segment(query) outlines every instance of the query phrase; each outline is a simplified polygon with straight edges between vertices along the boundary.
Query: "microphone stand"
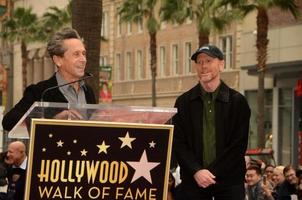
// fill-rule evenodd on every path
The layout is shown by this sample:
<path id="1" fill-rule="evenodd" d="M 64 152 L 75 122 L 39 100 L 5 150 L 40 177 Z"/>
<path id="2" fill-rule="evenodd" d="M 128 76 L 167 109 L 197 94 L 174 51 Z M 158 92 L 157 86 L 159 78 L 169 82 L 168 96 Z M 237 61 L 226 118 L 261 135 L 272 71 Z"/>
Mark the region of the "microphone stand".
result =
<path id="1" fill-rule="evenodd" d="M 42 117 L 43 119 L 45 115 L 44 114 L 44 97 L 46 93 L 52 90 L 68 85 L 75 83 L 80 82 L 93 77 L 93 74 L 86 72 L 86 76 L 83 77 L 77 80 L 63 84 L 50 87 L 44 90 L 41 95 L 41 100 L 40 100 L 42 108 Z M 70 106 L 68 102 L 68 111 L 70 108 Z M 68 119 L 70 119 L 70 115 L 69 114 Z"/>

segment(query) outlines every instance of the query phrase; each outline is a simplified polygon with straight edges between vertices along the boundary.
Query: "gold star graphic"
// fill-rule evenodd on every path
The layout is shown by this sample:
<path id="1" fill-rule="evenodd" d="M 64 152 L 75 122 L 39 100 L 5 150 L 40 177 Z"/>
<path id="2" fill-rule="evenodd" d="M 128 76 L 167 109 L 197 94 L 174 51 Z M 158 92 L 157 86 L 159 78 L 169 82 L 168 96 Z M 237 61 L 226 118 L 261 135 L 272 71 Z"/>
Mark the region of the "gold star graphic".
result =
<path id="1" fill-rule="evenodd" d="M 129 136 L 129 132 L 127 132 L 125 136 L 126 137 L 119 137 L 119 140 L 123 141 L 122 142 L 122 144 L 120 148 L 122 148 L 126 146 L 128 146 L 131 150 L 132 148 L 131 142 L 135 140 L 137 138 L 132 138 Z"/>
<path id="2" fill-rule="evenodd" d="M 152 148 L 155 148 L 156 143 L 153 141 L 152 140 L 149 144 L 150 146 L 148 147 Z"/>
<path id="3" fill-rule="evenodd" d="M 57 147 L 63 147 L 64 141 L 63 143 L 60 139 L 57 143 Z"/>
<path id="4" fill-rule="evenodd" d="M 84 148 L 81 152 L 80 150 L 81 154 L 81 156 L 87 156 L 88 150 L 87 152 Z"/>
<path id="5" fill-rule="evenodd" d="M 46 152 L 46 148 L 42 148 L 42 152 Z"/>
<path id="6" fill-rule="evenodd" d="M 67 155 L 71 155 L 71 152 L 69 151 L 68 150 Z"/>
<path id="7" fill-rule="evenodd" d="M 97 145 L 97 146 L 99 149 L 98 155 L 99 154 L 103 152 L 106 154 L 107 154 L 107 148 L 111 147 L 109 146 L 111 145 L 106 145 L 104 140 L 101 145 Z"/>
<path id="8" fill-rule="evenodd" d="M 76 138 L 75 140 L 74 138 L 73 143 L 76 144 L 77 142 Z"/>
<path id="9" fill-rule="evenodd" d="M 49 136 L 49 138 L 52 138 L 53 136 L 54 135 L 50 133 Z"/>

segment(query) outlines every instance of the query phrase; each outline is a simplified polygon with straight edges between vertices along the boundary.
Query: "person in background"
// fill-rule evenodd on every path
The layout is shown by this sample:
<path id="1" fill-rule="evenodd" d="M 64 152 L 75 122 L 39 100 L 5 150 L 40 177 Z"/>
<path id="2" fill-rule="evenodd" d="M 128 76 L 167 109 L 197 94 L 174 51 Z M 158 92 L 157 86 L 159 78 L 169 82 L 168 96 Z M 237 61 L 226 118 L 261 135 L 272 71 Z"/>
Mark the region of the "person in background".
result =
<path id="1" fill-rule="evenodd" d="M 14 142 L 13 142 L 8 145 L 7 156 L 7 162 L 12 164 L 11 165 L 8 169 L 8 190 L 7 195 L 9 200 L 23 200 L 24 196 L 25 184 L 26 174 L 27 162 L 26 147 L 24 143 L 20 141 L 16 141 Z"/>
<path id="2" fill-rule="evenodd" d="M 281 184 L 279 189 L 278 191 L 278 195 L 277 200 L 289 200 L 294 199 L 292 198 L 298 199 L 298 189 L 297 191 L 298 183 L 298 179 L 296 175 L 296 171 L 294 167 L 290 165 L 288 165 L 284 168 L 283 172 L 285 179 L 285 181 Z"/>
<path id="3" fill-rule="evenodd" d="M 101 102 L 112 102 L 112 97 L 111 92 L 110 90 L 107 82 L 103 82 L 101 86 L 100 97 Z"/>
<path id="4" fill-rule="evenodd" d="M 7 151 L 5 152 L 0 153 L 0 200 L 8 200 L 7 194 L 8 184 L 8 178 L 7 180 L 8 174 L 8 168 L 9 168 L 11 164 L 7 159 Z"/>
<path id="5" fill-rule="evenodd" d="M 169 174 L 168 190 L 167 199 L 168 200 L 174 200 L 175 194 L 175 179 L 171 171 Z"/>
<path id="6" fill-rule="evenodd" d="M 95 96 L 91 87 L 90 87 L 83 81 L 77 81 L 85 76 L 86 61 L 86 49 L 81 39 L 76 30 L 69 28 L 65 28 L 60 31 L 56 32 L 47 44 L 47 50 L 49 55 L 52 59 L 57 68 L 57 72 L 47 80 L 28 86 L 25 90 L 22 98 L 8 113 L 4 115 L 2 122 L 3 128 L 8 131 L 12 129 L 25 113 L 35 101 L 41 101 L 42 95 L 45 90 L 52 87 L 72 82 L 73 80 L 78 82 L 50 90 L 43 96 L 43 101 L 52 102 L 58 102 L 76 104 L 85 104 L 87 103 L 92 104 L 96 103 Z M 83 117 L 78 111 L 69 109 L 56 114 L 54 118 L 61 119 L 67 119 L 67 117 L 74 119 L 82 119 Z"/>
<path id="7" fill-rule="evenodd" d="M 302 169 L 298 169 L 300 170 L 297 170 L 296 175 L 298 179 L 298 184 L 297 188 L 298 192 L 298 199 L 301 200 L 302 198 Z"/>
<path id="8" fill-rule="evenodd" d="M 272 177 L 273 185 L 273 189 L 272 194 L 275 200 L 276 199 L 278 198 L 278 193 L 280 186 L 283 182 L 285 179 L 283 172 L 284 168 L 284 166 L 280 165 L 278 166 L 276 166 L 273 173 Z"/>
<path id="9" fill-rule="evenodd" d="M 264 175 L 266 175 L 267 179 L 270 183 L 271 184 L 273 184 L 272 177 L 274 170 L 275 167 L 273 165 L 269 164 L 267 164 L 264 169 Z"/>
<path id="10" fill-rule="evenodd" d="M 262 181 L 261 170 L 258 166 L 252 165 L 247 168 L 246 177 L 246 181 L 247 185 L 246 190 L 246 199 L 249 200 L 273 200 L 273 198 L 270 192 L 269 187 L 269 183 L 266 179 L 266 176 L 263 177 L 265 177 Z M 266 192 L 263 188 L 264 186 L 266 190 L 267 188 L 267 191 Z"/>
<path id="11" fill-rule="evenodd" d="M 180 167 L 181 181 L 179 189 L 183 197 L 175 199 L 187 199 L 224 200 L 240 200 L 244 199 L 244 188 L 245 164 L 244 156 L 246 151 L 247 146 L 250 114 L 250 109 L 244 96 L 227 86 L 220 78 L 220 74 L 224 68 L 225 63 L 223 54 L 219 48 L 213 45 L 203 45 L 193 54 L 191 58 L 195 63 L 199 83 L 191 89 L 177 98 L 174 106 L 179 110 L 172 120 L 174 125 L 173 153 Z"/>

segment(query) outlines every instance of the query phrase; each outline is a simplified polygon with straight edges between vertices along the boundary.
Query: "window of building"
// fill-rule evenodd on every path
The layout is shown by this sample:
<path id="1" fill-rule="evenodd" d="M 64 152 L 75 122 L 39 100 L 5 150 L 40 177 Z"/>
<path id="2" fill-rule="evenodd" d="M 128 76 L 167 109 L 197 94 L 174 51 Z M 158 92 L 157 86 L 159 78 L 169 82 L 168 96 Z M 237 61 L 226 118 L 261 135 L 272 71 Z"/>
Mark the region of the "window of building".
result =
<path id="1" fill-rule="evenodd" d="M 102 15 L 102 25 L 101 32 L 101 36 L 105 38 L 108 38 L 108 28 L 109 30 L 108 23 L 109 25 L 108 20 L 108 12 L 103 12 Z"/>
<path id="2" fill-rule="evenodd" d="M 126 75 L 125 73 L 126 80 L 133 80 L 132 66 L 131 57 L 131 52 L 127 52 L 126 55 L 126 71 L 125 69 Z"/>
<path id="3" fill-rule="evenodd" d="M 120 37 L 121 36 L 122 26 L 121 17 L 119 13 L 117 16 L 117 37 Z"/>
<path id="4" fill-rule="evenodd" d="M 108 57 L 106 56 L 101 56 L 100 59 L 100 63 L 99 61 L 100 66 L 106 66 L 108 63 Z"/>
<path id="5" fill-rule="evenodd" d="M 287 165 L 285 164 L 293 163 L 293 160 L 291 160 L 292 156 L 291 154 L 293 147 L 292 139 L 293 137 L 292 132 L 293 134 L 292 125 L 293 121 L 292 117 L 293 109 L 292 111 L 293 92 L 291 88 L 280 88 L 279 90 L 279 94 L 278 125 L 278 139 L 279 145 L 278 143 L 279 149 L 279 162 L 281 161 L 282 164 Z"/>
<path id="6" fill-rule="evenodd" d="M 192 69 L 192 63 L 191 59 L 192 51 L 192 46 L 191 42 L 186 42 L 185 45 L 185 57 L 184 59 L 185 63 L 184 67 L 185 65 L 185 74 L 191 74 L 193 72 Z"/>
<path id="7" fill-rule="evenodd" d="M 143 54 L 142 50 L 138 50 L 137 52 L 136 59 L 136 68 L 137 72 L 136 70 L 137 79 L 139 79 L 139 80 L 144 78 L 143 60 Z"/>
<path id="8" fill-rule="evenodd" d="M 115 65 L 115 79 L 116 81 L 120 81 L 122 80 L 121 75 L 122 74 L 121 71 L 121 54 L 117 53 L 119 54 L 116 54 Z"/>
<path id="9" fill-rule="evenodd" d="M 132 34 L 132 23 L 131 22 L 127 22 L 127 34 L 130 35 Z"/>
<path id="10" fill-rule="evenodd" d="M 232 36 L 228 35 L 230 36 L 226 36 L 220 37 L 220 47 L 223 52 L 225 60 L 225 69 L 231 69 L 235 68 L 233 61 L 233 49 Z"/>
<path id="11" fill-rule="evenodd" d="M 163 21 L 161 21 L 160 24 L 160 29 L 162 30 L 166 28 L 167 26 L 167 22 Z"/>
<path id="12" fill-rule="evenodd" d="M 168 75 L 167 73 L 166 60 L 166 48 L 163 46 L 161 46 L 159 50 L 160 51 L 159 64 L 159 75 L 160 77 L 164 77 Z"/>
<path id="13" fill-rule="evenodd" d="M 143 19 L 139 19 L 137 23 L 138 28 L 138 32 L 141 33 L 143 32 Z"/>
<path id="14" fill-rule="evenodd" d="M 178 46 L 177 44 L 173 44 L 172 47 L 172 74 L 175 75 L 179 75 L 179 53 Z"/>
<path id="15" fill-rule="evenodd" d="M 146 78 L 149 79 L 151 78 L 151 66 L 150 68 L 151 64 L 151 56 L 150 49 L 149 45 L 147 49 L 146 47 L 146 53 L 145 51 L 146 59 Z"/>
<path id="16" fill-rule="evenodd" d="M 248 148 L 256 148 L 258 147 L 257 143 L 258 133 L 257 134 L 258 117 L 257 113 L 258 113 L 257 95 L 257 91 L 246 91 L 245 94 L 246 97 L 251 110 L 250 127 L 249 141 Z M 272 108 L 273 100 L 272 102 L 273 94 L 271 89 L 266 89 L 268 90 L 265 90 L 265 100 L 264 106 L 265 104 L 264 117 L 264 125 L 265 131 L 266 145 L 270 145 L 268 141 L 269 137 L 272 133 Z"/>

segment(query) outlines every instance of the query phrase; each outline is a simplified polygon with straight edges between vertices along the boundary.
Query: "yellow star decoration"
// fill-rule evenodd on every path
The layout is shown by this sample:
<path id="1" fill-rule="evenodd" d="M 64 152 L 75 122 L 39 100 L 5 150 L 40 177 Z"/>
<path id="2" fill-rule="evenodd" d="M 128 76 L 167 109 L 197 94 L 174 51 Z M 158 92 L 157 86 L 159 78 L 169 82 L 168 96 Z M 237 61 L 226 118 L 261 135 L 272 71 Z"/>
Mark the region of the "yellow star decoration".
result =
<path id="1" fill-rule="evenodd" d="M 126 146 L 128 146 L 131 150 L 132 148 L 131 142 L 135 140 L 137 138 L 133 138 L 129 137 L 129 132 L 127 132 L 125 136 L 126 137 L 119 137 L 119 140 L 123 141 L 122 142 L 122 144 L 120 148 L 122 148 Z"/>
<path id="2" fill-rule="evenodd" d="M 107 154 L 107 148 L 111 147 L 109 146 L 111 145 L 106 145 L 104 140 L 101 145 L 97 145 L 97 146 L 99 149 L 98 155 L 99 154 L 103 152 L 106 154 Z"/>
<path id="3" fill-rule="evenodd" d="M 87 156 L 88 150 L 87 152 L 84 148 L 81 152 L 80 150 L 81 154 L 81 156 Z"/>
<path id="4" fill-rule="evenodd" d="M 57 147 L 63 147 L 64 141 L 63 143 L 60 139 L 57 143 Z"/>

